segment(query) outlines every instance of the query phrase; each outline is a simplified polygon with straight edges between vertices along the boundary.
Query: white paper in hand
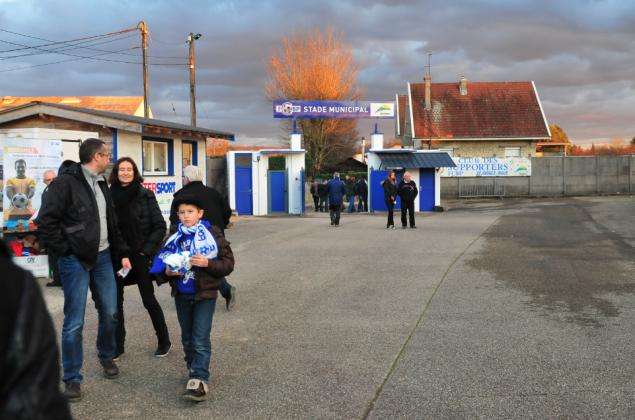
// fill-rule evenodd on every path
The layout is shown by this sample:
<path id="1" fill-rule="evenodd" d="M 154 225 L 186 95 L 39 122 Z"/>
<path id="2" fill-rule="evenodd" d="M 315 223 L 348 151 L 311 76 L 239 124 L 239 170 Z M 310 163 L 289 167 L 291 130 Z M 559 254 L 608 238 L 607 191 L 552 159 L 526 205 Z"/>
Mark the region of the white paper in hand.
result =
<path id="1" fill-rule="evenodd" d="M 124 278 L 129 274 L 130 270 L 129 268 L 122 267 L 116 274 L 122 278 Z"/>

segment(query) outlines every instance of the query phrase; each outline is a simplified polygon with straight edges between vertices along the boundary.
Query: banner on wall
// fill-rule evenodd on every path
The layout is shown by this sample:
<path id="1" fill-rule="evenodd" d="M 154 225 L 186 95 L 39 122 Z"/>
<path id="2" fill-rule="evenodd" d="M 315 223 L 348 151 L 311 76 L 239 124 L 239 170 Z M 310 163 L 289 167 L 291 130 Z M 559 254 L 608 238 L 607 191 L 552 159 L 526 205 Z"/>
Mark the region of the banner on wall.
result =
<path id="1" fill-rule="evenodd" d="M 395 118 L 395 107 L 394 102 L 345 101 L 315 101 L 293 100 L 273 100 L 273 114 L 274 118 L 376 118 Z"/>
<path id="2" fill-rule="evenodd" d="M 5 229 L 9 231 L 20 230 L 28 230 L 29 221 L 35 217 L 40 207 L 42 193 L 46 187 L 42 180 L 45 171 L 52 170 L 56 173 L 62 161 L 62 140 L 17 138 L 5 138 L 3 146 L 3 219 Z"/>
<path id="3" fill-rule="evenodd" d="M 172 178 L 159 181 L 147 181 L 142 184 L 145 188 L 155 193 L 155 195 L 163 216 L 167 219 L 169 218 L 173 196 L 176 191 L 176 181 Z"/>
<path id="4" fill-rule="evenodd" d="M 453 168 L 442 168 L 440 173 L 442 177 L 499 177 L 522 176 L 531 176 L 531 160 L 527 158 L 503 158 L 489 157 L 485 158 L 479 157 L 454 157 L 452 158 L 457 166 Z"/>

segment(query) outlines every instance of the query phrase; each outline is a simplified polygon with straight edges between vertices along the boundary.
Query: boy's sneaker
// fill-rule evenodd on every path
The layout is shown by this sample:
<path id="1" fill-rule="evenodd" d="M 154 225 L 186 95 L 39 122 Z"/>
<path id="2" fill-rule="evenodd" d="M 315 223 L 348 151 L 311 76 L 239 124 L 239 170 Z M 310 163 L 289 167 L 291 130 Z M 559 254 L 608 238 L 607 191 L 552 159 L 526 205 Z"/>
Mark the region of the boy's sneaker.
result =
<path id="1" fill-rule="evenodd" d="M 185 392 L 183 394 L 183 398 L 190 401 L 199 402 L 206 400 L 208 396 L 208 385 L 203 381 L 199 379 L 190 379 L 187 383 Z"/>
<path id="2" fill-rule="evenodd" d="M 77 402 L 81 400 L 82 396 L 81 387 L 79 382 L 65 382 L 65 389 L 63 393 L 66 399 L 70 402 Z"/>
<path id="3" fill-rule="evenodd" d="M 171 349 L 171 343 L 166 344 L 168 345 L 159 345 L 156 350 L 154 354 L 155 357 L 161 358 L 166 357 L 169 353 Z"/>
<path id="4" fill-rule="evenodd" d="M 105 377 L 108 379 L 113 379 L 118 377 L 119 375 L 119 370 L 117 366 L 114 362 L 113 360 L 105 360 L 100 362 L 103 368 Z"/>

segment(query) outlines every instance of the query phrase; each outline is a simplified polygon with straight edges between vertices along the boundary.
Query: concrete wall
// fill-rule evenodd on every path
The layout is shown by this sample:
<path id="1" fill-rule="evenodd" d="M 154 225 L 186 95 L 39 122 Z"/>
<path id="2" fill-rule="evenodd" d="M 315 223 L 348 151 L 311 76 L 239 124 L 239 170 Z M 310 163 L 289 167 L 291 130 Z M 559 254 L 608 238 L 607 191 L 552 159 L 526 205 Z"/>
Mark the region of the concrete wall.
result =
<path id="1" fill-rule="evenodd" d="M 505 196 L 552 196 L 575 195 L 618 194 L 627 194 L 635 192 L 635 155 L 629 156 L 551 157 L 532 158 L 531 177 L 480 177 L 476 178 L 462 177 L 445 177 L 441 179 L 441 192 L 443 198 L 458 198 L 461 185 L 487 185 L 495 182 L 505 184 Z"/>

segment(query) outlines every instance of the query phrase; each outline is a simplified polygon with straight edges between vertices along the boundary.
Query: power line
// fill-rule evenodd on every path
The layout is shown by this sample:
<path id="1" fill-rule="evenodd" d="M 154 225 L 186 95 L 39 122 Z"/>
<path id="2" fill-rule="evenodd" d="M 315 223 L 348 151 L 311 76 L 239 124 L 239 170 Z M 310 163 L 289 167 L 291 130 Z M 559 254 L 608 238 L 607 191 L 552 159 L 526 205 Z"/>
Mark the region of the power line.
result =
<path id="1" fill-rule="evenodd" d="M 54 50 L 49 50 L 42 48 L 36 47 L 32 47 L 38 50 L 43 52 L 63 55 L 80 58 L 87 59 L 91 59 L 101 61 L 117 63 L 138 64 L 143 64 L 139 62 L 134 62 L 122 60 L 99 58 L 101 59 L 94 58 L 94 56 L 86 56 L 75 54 L 68 53 Z M 147 63 L 150 65 L 178 66 L 186 66 L 186 63 Z M 14 45 L 25 46 L 24 44 L 10 42 L 8 41 L 0 40 L 2 42 Z M 101 55 L 111 54 L 113 51 L 108 51 L 105 53 Z"/>
<path id="2" fill-rule="evenodd" d="M 63 41 L 54 41 L 46 40 L 42 38 L 36 37 L 29 35 L 15 32 L 0 28 L 0 32 L 10 33 L 9 34 L 21 36 L 33 39 L 44 40 L 50 43 L 41 45 L 39 47 L 55 45 L 68 43 L 73 42 L 113 36 L 129 32 L 136 31 L 138 28 L 131 28 L 99 35 L 84 37 Z M 7 50 L 0 51 L 0 53 L 10 52 L 15 51 L 33 48 L 37 48 L 38 46 L 34 46 L 22 45 L 22 48 Z"/>
<path id="3" fill-rule="evenodd" d="M 56 48 L 50 50 L 51 52 L 66 51 L 77 49 L 86 49 L 93 50 L 99 52 L 103 52 L 115 54 L 134 55 L 134 54 L 125 53 L 113 51 L 91 48 L 84 46 L 77 47 L 78 44 L 69 44 L 71 45 L 66 45 Z M 0 61 L 10 59 L 36 55 L 49 54 L 49 52 L 43 52 L 34 52 L 2 57 L 0 55 Z M 105 41 L 97 42 L 90 44 L 90 46 L 100 45 L 130 38 L 136 36 L 136 34 L 132 34 L 121 38 L 111 39 Z M 1 43 L 6 41 L 0 40 Z"/>
<path id="4" fill-rule="evenodd" d="M 8 69 L 0 70 L 0 73 L 27 69 L 46 66 L 63 63 L 83 60 L 83 58 L 74 58 L 70 59 L 62 60 L 54 62 L 35 65 L 18 67 Z M 105 55 L 108 53 L 100 53 L 102 54 L 97 54 L 89 58 L 94 59 L 96 58 L 93 58 L 101 55 Z M 130 48 L 126 49 L 121 51 L 129 50 Z"/>
<path id="5" fill-rule="evenodd" d="M 100 52 L 108 52 L 105 50 L 97 49 L 88 47 L 101 44 L 102 43 L 97 43 L 86 46 L 81 46 L 79 45 L 94 41 L 97 38 L 121 35 L 125 33 L 138 30 L 137 28 L 127 29 L 126 30 L 88 37 L 80 38 L 64 41 L 53 41 L 49 39 L 34 36 L 10 31 L 0 28 L 0 31 L 24 37 L 49 42 L 46 44 L 32 46 L 24 45 L 20 48 L 0 51 L 2 53 L 31 49 L 38 49 L 41 47 L 63 44 L 69 44 L 67 47 L 80 46 L 78 49 L 85 49 Z M 181 59 L 185 60 L 186 57 L 178 56 L 164 56 L 148 55 L 148 57 L 160 59 Z M 103 43 L 107 43 L 128 38 L 134 36 L 134 35 L 124 37 L 115 39 L 103 42 Z M 118 54 L 135 56 L 134 54 L 124 53 L 118 53 Z M 66 46 L 64 46 L 59 48 L 64 51 Z M 10 42 L 0 40 L 0 42 L 3 42 L 11 44 Z M 74 45 L 69 43 L 76 42 Z M 32 56 L 36 54 L 28 54 Z M 21 56 L 13 56 L 17 58 Z"/>

